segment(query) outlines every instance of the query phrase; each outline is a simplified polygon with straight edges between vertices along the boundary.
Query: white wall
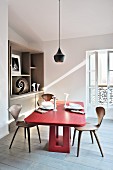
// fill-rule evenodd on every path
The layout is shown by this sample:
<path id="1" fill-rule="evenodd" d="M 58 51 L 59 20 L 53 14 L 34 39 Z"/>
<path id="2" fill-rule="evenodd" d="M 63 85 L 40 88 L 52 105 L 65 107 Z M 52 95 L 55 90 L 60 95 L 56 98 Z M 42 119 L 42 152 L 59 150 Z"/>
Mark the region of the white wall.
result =
<path id="1" fill-rule="evenodd" d="M 10 27 L 8 27 L 8 38 L 9 40 L 19 44 L 21 44 L 25 46 L 28 46 L 28 42 L 17 33 Z"/>
<path id="2" fill-rule="evenodd" d="M 8 104 L 8 5 L 7 0 L 1 0 L 0 3 L 0 61 L 1 59 L 0 66 L 0 138 L 1 138 L 7 134 L 8 134 L 8 128 L 7 124 L 8 118 L 8 110 L 7 112 Z"/>
<path id="3" fill-rule="evenodd" d="M 25 46 L 32 49 L 36 49 L 38 51 L 43 51 L 43 42 L 41 40 L 37 40 L 37 43 L 34 43 L 28 42 L 20 35 L 13 29 L 10 27 L 8 27 L 8 38 L 9 40 L 14 42 Z"/>
<path id="4" fill-rule="evenodd" d="M 61 47 L 62 51 L 65 55 L 65 62 L 61 64 L 56 63 L 53 61 L 53 57 L 56 52 L 57 52 L 58 46 L 58 42 L 56 41 L 46 42 L 44 43 L 45 63 L 45 86 L 47 86 L 56 80 L 60 79 L 58 78 L 64 75 L 70 70 L 82 62 L 86 59 L 86 51 L 90 50 L 109 49 L 113 49 L 113 34 L 109 34 L 109 35 L 96 36 L 92 37 L 87 37 L 74 39 L 62 40 L 61 43 Z M 86 98 L 86 67 L 84 64 L 84 66 L 75 72 L 74 72 L 60 81 L 53 85 L 49 88 L 46 90 L 49 92 L 56 94 L 57 98 L 60 99 L 64 99 L 64 93 L 66 92 L 70 94 L 69 99 L 70 100 L 80 100 L 85 102 Z"/>
<path id="5" fill-rule="evenodd" d="M 28 43 L 30 48 L 33 49 L 35 49 L 39 51 L 39 52 L 43 52 L 44 48 L 43 46 L 43 42 L 39 40 L 37 43 L 32 43 L 30 42 Z"/>

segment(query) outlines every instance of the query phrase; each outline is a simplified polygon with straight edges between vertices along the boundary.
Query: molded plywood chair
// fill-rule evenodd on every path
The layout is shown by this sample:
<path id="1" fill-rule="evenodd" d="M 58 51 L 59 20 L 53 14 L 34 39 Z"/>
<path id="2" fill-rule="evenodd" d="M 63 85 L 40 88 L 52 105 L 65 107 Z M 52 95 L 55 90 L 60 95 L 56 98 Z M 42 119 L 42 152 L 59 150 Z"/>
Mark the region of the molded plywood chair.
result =
<path id="1" fill-rule="evenodd" d="M 46 93 L 42 95 L 42 98 L 46 101 L 50 101 L 53 97 L 55 95 L 52 94 Z"/>
<path id="2" fill-rule="evenodd" d="M 41 142 L 40 133 L 38 125 L 30 123 L 31 124 L 28 124 L 23 121 L 18 121 L 18 117 L 20 112 L 22 108 L 22 105 L 18 104 L 14 104 L 16 105 L 12 105 L 9 109 L 10 114 L 12 115 L 15 120 L 17 128 L 15 132 L 10 145 L 9 148 L 10 149 L 13 143 L 13 142 L 18 130 L 19 130 L 20 127 L 24 128 L 25 136 L 26 139 L 26 130 L 27 128 L 28 140 L 29 152 L 31 152 L 30 145 L 30 128 L 36 126 L 37 128 L 38 133 L 39 137 L 40 144 Z"/>
<path id="3" fill-rule="evenodd" d="M 105 114 L 105 109 L 102 107 L 96 107 L 96 111 L 98 119 L 98 124 L 97 125 L 93 125 L 89 123 L 86 123 L 86 125 L 82 127 L 73 127 L 75 128 L 74 131 L 73 139 L 72 146 L 74 145 L 74 141 L 76 132 L 77 129 L 79 131 L 78 136 L 78 143 L 77 154 L 77 158 L 79 155 L 80 144 L 81 136 L 83 131 L 89 131 L 91 136 L 92 142 L 93 144 L 93 133 L 95 137 L 101 153 L 102 157 L 104 157 L 100 144 L 96 133 L 96 129 L 97 131 L 100 126 L 102 122 L 103 118 Z"/>

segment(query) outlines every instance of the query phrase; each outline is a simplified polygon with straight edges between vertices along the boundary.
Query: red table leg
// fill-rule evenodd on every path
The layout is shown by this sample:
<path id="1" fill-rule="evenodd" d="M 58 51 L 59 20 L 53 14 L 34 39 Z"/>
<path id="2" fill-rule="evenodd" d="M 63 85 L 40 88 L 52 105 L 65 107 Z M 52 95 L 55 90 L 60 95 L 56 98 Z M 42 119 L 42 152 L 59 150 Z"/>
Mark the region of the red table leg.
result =
<path id="1" fill-rule="evenodd" d="M 63 127 L 63 136 L 59 136 L 58 133 L 58 126 L 50 126 L 49 139 L 49 151 L 54 152 L 58 152 L 69 153 L 70 151 L 70 127 Z"/>

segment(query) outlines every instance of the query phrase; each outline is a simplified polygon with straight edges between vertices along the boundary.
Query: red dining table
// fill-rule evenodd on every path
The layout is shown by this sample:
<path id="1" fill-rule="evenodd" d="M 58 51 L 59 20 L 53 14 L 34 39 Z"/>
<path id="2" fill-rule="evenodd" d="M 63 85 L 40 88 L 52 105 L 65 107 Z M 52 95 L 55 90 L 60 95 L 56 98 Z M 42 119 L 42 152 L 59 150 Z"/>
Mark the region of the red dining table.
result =
<path id="1" fill-rule="evenodd" d="M 62 101 L 57 101 L 57 111 L 52 110 L 48 111 L 45 113 L 41 114 L 35 111 L 29 115 L 29 116 L 24 119 L 26 123 L 35 123 L 39 125 L 48 125 L 50 126 L 49 135 L 49 143 L 48 150 L 52 152 L 58 152 L 69 153 L 70 151 L 70 127 L 79 126 L 84 126 L 86 123 L 85 114 L 79 114 L 74 112 L 66 111 L 64 107 L 64 102 Z M 59 126 L 63 126 L 63 135 L 61 136 L 59 136 L 58 132 L 58 128 Z M 83 107 L 84 107 L 84 103 L 82 102 L 73 102 L 80 105 Z M 83 109 L 82 111 L 84 111 Z M 68 103 L 67 104 L 68 106 Z"/>

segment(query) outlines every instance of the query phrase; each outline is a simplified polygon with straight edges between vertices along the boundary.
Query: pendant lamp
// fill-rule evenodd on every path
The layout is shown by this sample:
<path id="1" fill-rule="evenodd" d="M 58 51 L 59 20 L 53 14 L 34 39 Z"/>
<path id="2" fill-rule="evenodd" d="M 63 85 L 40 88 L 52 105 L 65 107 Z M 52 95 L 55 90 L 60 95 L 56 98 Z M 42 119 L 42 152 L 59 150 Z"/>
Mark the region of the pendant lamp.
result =
<path id="1" fill-rule="evenodd" d="M 57 52 L 54 56 L 55 63 L 56 62 L 63 62 L 64 60 L 64 55 L 61 50 L 60 47 L 60 0 L 59 1 L 59 47 Z"/>

